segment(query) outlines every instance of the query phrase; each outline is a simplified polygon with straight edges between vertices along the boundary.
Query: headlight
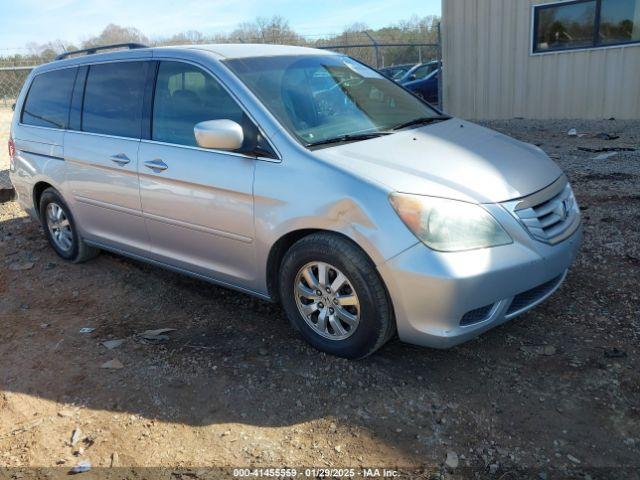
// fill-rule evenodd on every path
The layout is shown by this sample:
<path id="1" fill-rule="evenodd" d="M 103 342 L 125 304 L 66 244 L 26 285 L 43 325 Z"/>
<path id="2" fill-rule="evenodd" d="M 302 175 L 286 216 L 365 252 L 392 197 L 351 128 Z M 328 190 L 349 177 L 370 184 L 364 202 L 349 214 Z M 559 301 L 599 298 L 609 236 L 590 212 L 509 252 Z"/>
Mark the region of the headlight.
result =
<path id="1" fill-rule="evenodd" d="M 512 243 L 511 238 L 489 212 L 479 205 L 458 201 L 440 198 L 416 195 L 393 193 L 390 197 L 391 204 L 408 228 L 423 242 L 429 247 L 437 251 L 450 252 L 492 247 Z"/>

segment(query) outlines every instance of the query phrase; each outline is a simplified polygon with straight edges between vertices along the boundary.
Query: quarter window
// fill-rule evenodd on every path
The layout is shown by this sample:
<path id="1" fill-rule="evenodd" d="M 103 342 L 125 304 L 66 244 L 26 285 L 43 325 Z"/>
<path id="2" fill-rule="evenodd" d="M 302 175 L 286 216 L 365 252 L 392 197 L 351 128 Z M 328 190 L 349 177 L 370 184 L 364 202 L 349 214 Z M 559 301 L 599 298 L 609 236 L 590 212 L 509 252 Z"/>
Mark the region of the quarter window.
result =
<path id="1" fill-rule="evenodd" d="M 125 137 L 140 138 L 141 134 L 141 121 L 146 73 L 146 66 L 144 62 L 121 62 L 94 65 L 90 66 L 86 84 L 82 115 L 82 131 Z"/>
<path id="2" fill-rule="evenodd" d="M 640 0 L 579 0 L 568 2 L 534 7 L 534 53 L 544 52 L 626 44 L 640 42 Z"/>
<path id="3" fill-rule="evenodd" d="M 161 62 L 158 72 L 153 106 L 152 139 L 157 141 L 192 146 L 197 146 L 194 134 L 194 127 L 197 123 L 210 120 L 227 119 L 232 120 L 243 126 L 245 122 L 244 112 L 230 95 L 226 91 L 211 75 L 192 65 L 180 62 Z"/>
<path id="4" fill-rule="evenodd" d="M 22 113 L 21 122 L 28 125 L 40 126 L 63 129 L 67 129 L 71 97 L 77 69 L 69 68 L 40 74 L 35 77 L 29 90 Z"/>

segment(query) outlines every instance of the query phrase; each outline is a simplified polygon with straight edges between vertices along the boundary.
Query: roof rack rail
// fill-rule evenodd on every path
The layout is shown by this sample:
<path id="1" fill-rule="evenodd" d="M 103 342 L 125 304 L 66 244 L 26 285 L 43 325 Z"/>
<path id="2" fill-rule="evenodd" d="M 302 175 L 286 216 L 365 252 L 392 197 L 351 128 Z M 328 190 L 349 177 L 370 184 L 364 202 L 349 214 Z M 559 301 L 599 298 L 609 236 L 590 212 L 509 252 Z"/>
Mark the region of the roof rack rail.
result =
<path id="1" fill-rule="evenodd" d="M 108 50 L 120 48 L 136 49 L 143 48 L 148 48 L 148 46 L 143 44 L 137 43 L 122 43 L 120 44 L 115 44 L 92 47 L 90 48 L 79 50 L 65 52 L 55 57 L 55 60 L 61 60 L 69 57 L 73 55 L 85 54 L 88 55 L 94 54 L 101 50 Z"/>

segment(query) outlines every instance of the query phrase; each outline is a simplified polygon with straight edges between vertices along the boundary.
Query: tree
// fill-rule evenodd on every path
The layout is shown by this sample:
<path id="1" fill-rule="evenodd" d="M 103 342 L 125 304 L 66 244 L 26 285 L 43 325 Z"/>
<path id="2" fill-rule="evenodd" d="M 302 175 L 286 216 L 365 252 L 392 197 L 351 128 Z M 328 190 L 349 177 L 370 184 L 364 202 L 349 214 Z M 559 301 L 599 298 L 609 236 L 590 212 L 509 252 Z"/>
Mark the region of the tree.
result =
<path id="1" fill-rule="evenodd" d="M 369 28 L 366 24 L 358 22 L 345 27 L 341 33 L 323 36 L 319 38 L 306 38 L 295 31 L 284 17 L 274 16 L 270 18 L 260 17 L 253 21 L 241 23 L 230 33 L 205 34 L 194 30 L 177 33 L 169 37 L 151 41 L 144 33 L 133 27 L 125 27 L 113 24 L 107 25 L 100 34 L 89 38 L 82 42 L 81 48 L 89 48 L 95 46 L 132 42 L 153 45 L 170 45 L 216 43 L 264 43 L 322 47 L 344 45 L 339 51 L 371 65 L 376 65 L 376 51 L 369 46 L 372 42 L 369 35 L 381 44 L 390 43 L 437 43 L 437 28 L 440 20 L 437 16 L 412 17 L 397 24 L 374 30 Z M 379 52 L 384 65 L 407 63 L 435 59 L 437 55 L 437 48 L 410 46 L 399 47 L 380 47 Z M 31 43 L 27 45 L 28 55 L 20 56 L 23 60 L 29 59 L 29 63 L 40 63 L 50 60 L 61 52 L 78 49 L 59 40 L 41 44 Z M 353 47 L 353 45 L 368 45 L 365 47 Z"/>
<path id="2" fill-rule="evenodd" d="M 157 43 L 160 45 L 175 45 L 198 44 L 202 44 L 207 43 L 207 38 L 201 32 L 193 30 L 188 31 L 179 33 Z"/>
<path id="3" fill-rule="evenodd" d="M 39 57 L 44 62 L 53 60 L 57 55 L 63 52 L 69 50 L 60 39 L 42 44 L 38 44 L 34 42 L 29 43 L 27 47 L 31 55 L 35 57 Z"/>
<path id="4" fill-rule="evenodd" d="M 82 43 L 83 48 L 123 43 L 136 43 L 149 44 L 149 39 L 144 34 L 134 27 L 124 27 L 113 24 L 108 24 L 98 36 L 92 37 Z"/>
<path id="5" fill-rule="evenodd" d="M 279 16 L 274 16 L 270 18 L 259 17 L 253 22 L 246 22 L 239 24 L 237 28 L 228 36 L 228 40 L 232 42 L 255 43 L 288 44 L 302 45 L 306 44 L 305 39 L 294 31 L 290 26 L 287 20 Z"/>

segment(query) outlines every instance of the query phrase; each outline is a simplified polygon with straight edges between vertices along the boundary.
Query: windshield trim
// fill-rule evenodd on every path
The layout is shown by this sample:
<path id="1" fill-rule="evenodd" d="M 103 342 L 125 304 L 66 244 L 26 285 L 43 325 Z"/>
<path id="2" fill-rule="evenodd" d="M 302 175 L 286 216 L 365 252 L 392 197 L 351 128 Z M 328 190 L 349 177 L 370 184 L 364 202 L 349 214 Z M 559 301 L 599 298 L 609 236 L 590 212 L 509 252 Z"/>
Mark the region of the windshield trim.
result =
<path id="1" fill-rule="evenodd" d="M 264 56 L 259 55 L 250 57 L 221 59 L 220 62 L 257 100 L 264 109 L 271 115 L 281 128 L 285 130 L 294 141 L 311 152 L 316 149 L 327 148 L 342 145 L 343 141 L 335 144 L 318 145 L 314 146 L 302 138 L 274 112 L 250 86 L 230 65 L 233 62 L 239 60 L 248 61 L 267 58 Z M 448 116 L 434 106 L 430 104 L 403 85 L 387 77 L 376 69 L 359 60 L 344 54 L 332 53 L 327 52 L 326 56 L 333 56 L 348 59 L 360 65 L 377 73 L 385 80 L 393 84 L 408 93 L 422 104 L 435 113 L 434 117 L 439 117 Z M 318 55 L 277 55 L 283 57 L 289 56 L 294 57 L 315 57 Z M 392 134 L 399 133 L 404 130 L 397 131 L 378 131 L 384 134 Z M 363 139 L 361 140 L 353 140 L 353 142 L 369 140 Z M 359 132 L 352 132 L 353 135 Z M 371 137 L 374 139 L 379 137 Z M 347 142 L 352 143 L 348 139 Z"/>

